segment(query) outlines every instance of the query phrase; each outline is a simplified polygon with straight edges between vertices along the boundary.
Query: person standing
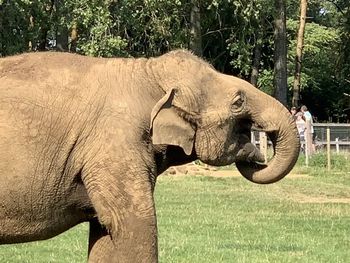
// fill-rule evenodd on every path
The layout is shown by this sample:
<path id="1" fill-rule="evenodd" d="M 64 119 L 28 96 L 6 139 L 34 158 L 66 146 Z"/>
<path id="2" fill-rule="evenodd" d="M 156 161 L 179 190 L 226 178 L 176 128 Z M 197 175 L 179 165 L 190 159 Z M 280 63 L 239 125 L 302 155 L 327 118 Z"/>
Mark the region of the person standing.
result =
<path id="1" fill-rule="evenodd" d="M 291 107 L 290 112 L 292 115 L 295 121 L 297 119 L 296 114 L 297 114 L 297 110 L 296 107 L 292 106 L 294 107 Z"/>
<path id="2" fill-rule="evenodd" d="M 298 131 L 301 144 L 301 151 L 305 153 L 305 137 L 304 133 L 306 128 L 306 123 L 302 112 L 297 112 L 295 116 L 296 116 L 296 124 Z"/>
<path id="3" fill-rule="evenodd" d="M 310 130 L 312 137 L 312 143 L 311 141 L 312 148 L 312 152 L 315 152 L 315 137 L 313 123 L 313 117 L 309 110 L 308 109 L 305 105 L 302 105 L 300 111 L 301 109 L 301 113 L 302 112 L 306 122 L 309 121 L 310 121 L 311 127 L 311 132 Z"/>

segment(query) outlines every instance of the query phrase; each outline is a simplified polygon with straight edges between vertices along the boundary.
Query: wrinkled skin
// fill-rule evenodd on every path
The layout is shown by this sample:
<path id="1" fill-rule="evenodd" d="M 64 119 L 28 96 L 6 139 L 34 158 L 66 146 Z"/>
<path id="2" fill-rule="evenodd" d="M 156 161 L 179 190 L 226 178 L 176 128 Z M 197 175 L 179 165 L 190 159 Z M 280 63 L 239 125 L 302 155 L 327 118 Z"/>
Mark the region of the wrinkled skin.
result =
<path id="1" fill-rule="evenodd" d="M 90 221 L 89 262 L 157 262 L 157 231 L 153 193 L 157 176 L 170 166 L 182 164 L 198 159 L 208 164 L 220 166 L 235 162 L 242 175 L 256 183 L 272 183 L 282 178 L 293 168 L 299 152 L 299 142 L 295 125 L 288 111 L 274 99 L 256 89 L 243 80 L 218 73 L 208 64 L 185 51 L 175 51 L 157 58 L 147 59 L 100 59 L 60 53 L 35 53 L 0 59 L 0 244 L 17 243 L 50 238 L 82 222 Z M 267 165 L 263 165 L 264 158 L 250 141 L 251 127 L 266 131 L 274 144 L 275 155 Z"/>

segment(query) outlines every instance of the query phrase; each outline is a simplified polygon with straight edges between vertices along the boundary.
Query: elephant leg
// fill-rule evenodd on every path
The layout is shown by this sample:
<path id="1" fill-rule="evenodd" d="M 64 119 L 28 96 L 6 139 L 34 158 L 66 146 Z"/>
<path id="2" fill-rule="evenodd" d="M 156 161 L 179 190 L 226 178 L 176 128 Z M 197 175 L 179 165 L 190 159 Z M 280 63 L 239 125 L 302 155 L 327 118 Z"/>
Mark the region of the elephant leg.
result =
<path id="1" fill-rule="evenodd" d="M 115 248 L 112 240 L 106 229 L 101 226 L 101 225 L 96 218 L 90 222 L 89 238 L 88 259 L 88 263 L 94 263 L 109 262 L 114 252 L 113 251 Z"/>
<path id="2" fill-rule="evenodd" d="M 119 175 L 111 173 L 122 170 L 120 169 L 108 167 L 85 176 L 83 180 L 86 187 L 93 206 L 97 214 L 98 220 L 106 230 L 96 227 L 96 222 L 91 225 L 89 261 L 94 262 L 108 262 L 112 263 L 117 262 L 128 263 L 141 262 L 150 263 L 157 262 L 157 232 L 154 201 L 153 198 L 153 186 L 147 172 L 131 173 L 126 173 L 121 179 Z"/>

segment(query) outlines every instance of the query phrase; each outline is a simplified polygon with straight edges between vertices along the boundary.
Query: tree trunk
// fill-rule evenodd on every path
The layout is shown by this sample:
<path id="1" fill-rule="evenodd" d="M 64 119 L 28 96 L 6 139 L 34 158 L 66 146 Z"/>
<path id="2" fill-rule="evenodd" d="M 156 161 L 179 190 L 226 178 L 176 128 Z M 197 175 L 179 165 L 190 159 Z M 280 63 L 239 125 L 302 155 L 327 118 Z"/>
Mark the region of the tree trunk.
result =
<path id="1" fill-rule="evenodd" d="M 260 66 L 261 58 L 261 48 L 262 48 L 261 44 L 257 43 L 254 48 L 253 60 L 253 64 L 252 68 L 250 81 L 253 86 L 257 87 L 259 70 Z"/>
<path id="2" fill-rule="evenodd" d="M 68 37 L 69 33 L 68 29 L 66 25 L 61 23 L 61 19 L 60 19 L 63 14 L 63 7 L 64 3 L 63 0 L 55 0 L 56 18 L 57 23 L 56 34 L 56 49 L 59 51 L 67 51 L 68 49 Z"/>
<path id="3" fill-rule="evenodd" d="M 260 66 L 261 58 L 262 40 L 263 34 L 263 24 L 261 28 L 257 28 L 256 35 L 256 39 L 254 48 L 253 53 L 253 62 L 251 74 L 250 81 L 253 86 L 257 87 L 259 70 Z M 263 23 L 264 20 L 262 17 L 261 22 Z"/>
<path id="4" fill-rule="evenodd" d="M 63 25 L 59 25 L 61 26 L 57 26 L 56 31 L 56 49 L 59 51 L 67 51 L 68 49 L 68 29 Z"/>
<path id="5" fill-rule="evenodd" d="M 3 45 L 4 45 L 3 40 L 4 42 L 3 37 L 3 9 L 2 2 L 0 2 L 0 57 L 4 56 L 5 51 Z"/>
<path id="6" fill-rule="evenodd" d="M 40 30 L 39 43 L 37 47 L 37 50 L 40 51 L 45 51 L 47 47 L 47 42 L 48 42 L 47 38 L 48 32 L 50 29 L 50 19 L 47 20 L 45 24 L 43 24 Z M 49 5 L 48 5 L 46 9 L 47 11 L 47 16 L 50 17 L 51 17 L 53 11 L 54 5 L 54 1 L 56 0 L 51 0 Z"/>
<path id="7" fill-rule="evenodd" d="M 300 21 L 297 39 L 297 46 L 295 62 L 295 70 L 293 87 L 293 91 L 292 106 L 298 107 L 299 106 L 300 94 L 301 80 L 302 58 L 304 43 L 304 38 L 306 19 L 307 4 L 307 0 L 300 0 Z"/>
<path id="8" fill-rule="evenodd" d="M 287 105 L 287 50 L 286 27 L 286 9 L 285 0 L 275 0 L 275 7 L 276 11 L 274 23 L 275 25 L 274 39 L 275 43 L 274 58 L 274 78 L 275 98 L 281 102 L 282 104 Z"/>
<path id="9" fill-rule="evenodd" d="M 30 14 L 29 21 L 29 32 L 31 32 L 34 28 L 34 17 L 31 15 Z M 31 38 L 28 42 L 28 50 L 29 52 L 33 50 L 33 45 L 32 40 Z"/>
<path id="10" fill-rule="evenodd" d="M 195 54 L 199 56 L 202 56 L 202 45 L 201 26 L 200 9 L 200 5 L 199 0 L 191 0 L 191 4 L 190 25 L 190 48 L 194 53 Z"/>
<path id="11" fill-rule="evenodd" d="M 75 53 L 76 51 L 78 35 L 77 26 L 76 22 L 73 22 L 73 25 L 71 29 L 70 38 L 70 46 L 69 51 Z"/>
<path id="12" fill-rule="evenodd" d="M 59 51 L 67 51 L 68 49 L 68 29 L 63 25 L 59 26 L 58 26 L 56 30 L 56 49 Z"/>

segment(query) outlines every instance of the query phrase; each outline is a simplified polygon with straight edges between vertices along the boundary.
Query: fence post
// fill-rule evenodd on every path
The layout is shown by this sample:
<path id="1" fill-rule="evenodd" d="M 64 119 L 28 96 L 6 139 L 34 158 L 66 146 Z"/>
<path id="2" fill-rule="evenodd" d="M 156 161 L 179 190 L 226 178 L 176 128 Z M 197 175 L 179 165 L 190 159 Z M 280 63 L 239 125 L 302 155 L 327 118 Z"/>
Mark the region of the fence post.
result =
<path id="1" fill-rule="evenodd" d="M 330 137 L 330 127 L 327 127 L 327 168 L 329 172 L 331 169 L 331 155 L 330 140 L 331 140 Z"/>
<path id="2" fill-rule="evenodd" d="M 311 125 L 311 120 L 306 120 L 306 128 L 304 133 L 305 143 L 305 163 L 307 167 L 309 164 L 309 158 L 311 154 L 312 156 L 313 151 L 312 142 L 313 144 L 312 140 Z"/>
<path id="3" fill-rule="evenodd" d="M 265 162 L 267 162 L 267 137 L 265 132 L 259 132 L 259 136 L 260 148 L 260 152 L 264 155 L 265 159 Z"/>
<path id="4" fill-rule="evenodd" d="M 252 130 L 251 133 L 251 142 L 255 147 L 256 145 L 256 141 L 255 134 Z"/>
<path id="5" fill-rule="evenodd" d="M 305 155 L 305 164 L 308 168 L 309 164 L 309 153 L 307 149 L 308 145 L 307 147 L 306 137 L 307 136 L 304 137 L 305 141 L 305 147 L 304 145 L 305 149 L 304 147 Z"/>
<path id="6" fill-rule="evenodd" d="M 335 140 L 336 144 L 336 152 L 338 155 L 340 151 L 339 144 L 339 140 L 338 136 Z"/>

